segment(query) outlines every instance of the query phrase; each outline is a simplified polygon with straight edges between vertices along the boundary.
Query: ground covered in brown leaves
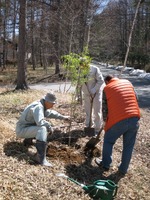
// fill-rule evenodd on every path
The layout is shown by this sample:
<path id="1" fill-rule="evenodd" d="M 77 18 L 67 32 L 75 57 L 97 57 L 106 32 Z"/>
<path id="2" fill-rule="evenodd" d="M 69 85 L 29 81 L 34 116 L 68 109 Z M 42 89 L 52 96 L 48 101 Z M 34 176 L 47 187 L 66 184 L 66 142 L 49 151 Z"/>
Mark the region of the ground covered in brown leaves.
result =
<path id="1" fill-rule="evenodd" d="M 0 152 L 1 156 L 0 169 L 0 200 L 60 200 L 58 199 L 67 200 L 73 199 L 76 200 L 87 200 L 91 199 L 88 194 L 85 193 L 82 187 L 64 178 L 56 176 L 57 173 L 63 173 L 81 183 L 88 185 L 99 179 L 109 179 L 118 184 L 118 192 L 115 200 L 148 200 L 150 196 L 149 184 L 150 176 L 149 170 L 150 140 L 149 138 L 150 134 L 150 111 L 147 109 L 141 110 L 142 116 L 140 123 L 140 128 L 136 143 L 135 148 L 130 166 L 129 173 L 123 178 L 117 176 L 117 166 L 120 161 L 122 146 L 122 141 L 120 138 L 114 147 L 113 158 L 113 166 L 107 173 L 97 167 L 94 161 L 95 157 L 100 157 L 104 132 L 101 136 L 101 140 L 91 154 L 85 154 L 84 149 L 87 142 L 90 138 L 84 135 L 84 111 L 81 105 L 77 105 L 75 109 L 71 106 L 71 96 L 67 94 L 63 94 L 57 93 L 58 103 L 55 107 L 56 110 L 65 115 L 70 115 L 74 109 L 74 118 L 71 124 L 71 127 L 65 122 L 58 120 L 50 120 L 58 128 L 53 135 L 49 137 L 49 144 L 47 154 L 48 160 L 53 163 L 54 167 L 52 168 L 43 167 L 35 164 L 30 158 L 30 152 L 34 153 L 35 149 L 34 145 L 28 148 L 23 146 L 22 140 L 15 137 L 15 125 L 21 112 L 26 105 L 44 95 L 45 91 L 31 91 L 31 90 L 24 92 L 20 91 L 16 92 L 5 91 L 3 88 L 0 92 Z"/>

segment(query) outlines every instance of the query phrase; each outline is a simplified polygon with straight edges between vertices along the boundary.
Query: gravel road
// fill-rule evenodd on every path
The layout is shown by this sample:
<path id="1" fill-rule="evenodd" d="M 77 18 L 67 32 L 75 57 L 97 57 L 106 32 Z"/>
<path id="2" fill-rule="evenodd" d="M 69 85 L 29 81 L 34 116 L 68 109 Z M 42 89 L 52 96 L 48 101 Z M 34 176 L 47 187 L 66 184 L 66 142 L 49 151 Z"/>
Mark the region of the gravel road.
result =
<path id="1" fill-rule="evenodd" d="M 132 83 L 135 88 L 135 90 L 138 95 L 139 106 L 142 108 L 145 108 L 150 109 L 150 81 L 142 78 L 138 78 L 137 76 L 131 76 L 127 73 L 123 72 L 125 73 L 122 73 L 121 78 L 125 78 L 132 82 Z M 51 90 L 59 92 L 72 92 L 74 91 L 74 87 L 71 86 L 70 82 L 64 83 L 65 82 L 60 82 L 58 83 L 43 83 L 31 85 L 30 86 L 31 89 L 49 90 Z M 111 74 L 117 77 L 119 76 L 120 71 L 118 71 L 114 69 L 106 68 L 105 66 L 94 64 L 99 67 L 104 77 L 105 76 L 108 74 Z"/>

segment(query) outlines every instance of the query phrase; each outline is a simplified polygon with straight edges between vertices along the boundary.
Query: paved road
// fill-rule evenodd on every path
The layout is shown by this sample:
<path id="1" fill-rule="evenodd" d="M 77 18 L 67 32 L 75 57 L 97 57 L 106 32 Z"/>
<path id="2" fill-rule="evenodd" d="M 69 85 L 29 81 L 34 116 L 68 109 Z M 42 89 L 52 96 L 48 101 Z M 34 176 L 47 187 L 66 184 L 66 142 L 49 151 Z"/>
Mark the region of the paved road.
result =
<path id="1" fill-rule="evenodd" d="M 140 106 L 142 108 L 146 108 L 150 109 L 150 81 L 142 78 L 138 78 L 137 76 L 132 76 L 127 73 L 128 72 L 123 72 L 125 73 L 122 73 L 121 78 L 125 78 L 129 80 L 133 85 L 138 96 L 139 107 Z M 104 67 L 106 68 L 100 66 L 100 68 L 104 76 L 106 76 L 106 74 L 111 74 L 117 77 L 119 76 L 120 71 L 119 71 L 112 69 L 108 68 Z"/>
<path id="2" fill-rule="evenodd" d="M 142 78 L 137 78 L 137 76 L 131 76 L 127 73 L 123 73 L 121 77 L 121 78 L 125 78 L 131 81 L 135 88 L 136 93 L 137 92 L 139 100 L 139 104 L 141 108 L 146 108 L 150 109 L 150 81 Z M 48 91 L 46 90 L 51 90 L 59 92 L 63 92 L 67 91 L 68 92 L 73 92 L 74 90 L 74 86 L 73 88 L 69 82 L 65 84 L 63 83 L 42 83 L 34 85 L 30 85 L 30 88 L 33 89 L 42 89 Z M 105 76 L 108 74 L 111 74 L 117 77 L 119 76 L 119 71 L 113 69 L 107 68 L 101 65 L 95 65 L 99 67 L 104 77 Z"/>
<path id="3" fill-rule="evenodd" d="M 72 87 L 70 82 L 64 83 L 65 82 L 60 82 L 56 83 L 57 82 L 53 83 L 47 83 L 33 84 L 28 86 L 32 89 L 42 90 L 40 89 L 44 90 L 49 91 L 47 90 L 52 90 L 58 92 L 74 92 L 74 87 Z"/>

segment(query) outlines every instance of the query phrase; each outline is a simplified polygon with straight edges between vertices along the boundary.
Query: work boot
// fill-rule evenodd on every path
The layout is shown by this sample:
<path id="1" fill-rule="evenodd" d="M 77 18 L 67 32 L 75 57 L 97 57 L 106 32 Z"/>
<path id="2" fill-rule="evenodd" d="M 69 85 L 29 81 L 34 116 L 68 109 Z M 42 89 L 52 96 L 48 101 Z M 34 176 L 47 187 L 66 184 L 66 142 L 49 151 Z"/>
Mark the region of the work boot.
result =
<path id="1" fill-rule="evenodd" d="M 34 157 L 34 161 L 35 161 L 40 164 L 44 166 L 47 166 L 52 167 L 53 165 L 46 160 L 46 155 L 47 143 L 43 141 L 39 141 L 37 140 L 35 145 L 37 150 L 37 153 L 35 159 Z"/>
<path id="2" fill-rule="evenodd" d="M 25 138 L 23 142 L 23 145 L 27 147 L 28 146 L 29 146 L 33 145 L 33 141 L 31 140 L 34 138 Z"/>

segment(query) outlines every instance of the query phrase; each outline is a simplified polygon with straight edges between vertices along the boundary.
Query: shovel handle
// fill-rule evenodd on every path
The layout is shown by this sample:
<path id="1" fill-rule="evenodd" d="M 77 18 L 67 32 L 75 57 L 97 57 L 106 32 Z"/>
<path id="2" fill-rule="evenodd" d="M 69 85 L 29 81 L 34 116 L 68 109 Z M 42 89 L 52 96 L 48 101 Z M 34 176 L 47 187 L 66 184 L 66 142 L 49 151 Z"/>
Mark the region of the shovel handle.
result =
<path id="1" fill-rule="evenodd" d="M 90 114 L 90 119 L 89 126 L 91 129 L 92 121 L 92 111 L 93 105 L 93 101 L 96 95 L 96 92 L 93 97 L 90 92 L 86 81 L 85 84 L 89 93 L 91 101 Z"/>
<path id="2" fill-rule="evenodd" d="M 91 101 L 90 112 L 90 116 L 89 127 L 91 127 L 92 121 L 92 113 L 93 101 L 93 97 L 91 97 Z"/>
<path id="3" fill-rule="evenodd" d="M 96 92 L 93 97 L 90 93 L 91 102 L 90 113 L 90 118 L 89 127 L 91 127 L 92 123 L 92 111 L 93 105 L 93 101 L 96 95 Z"/>
<path id="4" fill-rule="evenodd" d="M 96 137 L 96 140 L 98 140 L 100 135 L 103 130 L 103 126 L 102 126 L 99 131 Z"/>

